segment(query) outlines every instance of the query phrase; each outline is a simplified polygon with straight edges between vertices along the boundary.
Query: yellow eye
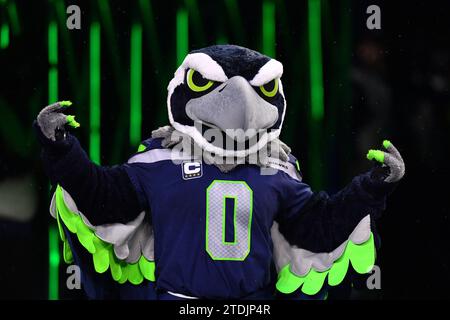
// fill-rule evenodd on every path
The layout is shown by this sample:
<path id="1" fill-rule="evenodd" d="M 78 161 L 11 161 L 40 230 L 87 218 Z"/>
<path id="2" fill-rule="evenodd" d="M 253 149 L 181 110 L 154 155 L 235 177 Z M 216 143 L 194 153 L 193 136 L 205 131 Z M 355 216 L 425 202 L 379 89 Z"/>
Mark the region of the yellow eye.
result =
<path id="1" fill-rule="evenodd" d="M 189 69 L 187 73 L 187 82 L 188 86 L 192 91 L 197 92 L 201 92 L 206 90 L 210 88 L 214 83 L 213 81 L 206 79 L 198 72 L 192 69 Z"/>
<path id="2" fill-rule="evenodd" d="M 274 97 L 278 91 L 279 83 L 279 82 L 278 78 L 277 78 L 259 87 L 261 91 L 265 96 L 270 97 Z"/>

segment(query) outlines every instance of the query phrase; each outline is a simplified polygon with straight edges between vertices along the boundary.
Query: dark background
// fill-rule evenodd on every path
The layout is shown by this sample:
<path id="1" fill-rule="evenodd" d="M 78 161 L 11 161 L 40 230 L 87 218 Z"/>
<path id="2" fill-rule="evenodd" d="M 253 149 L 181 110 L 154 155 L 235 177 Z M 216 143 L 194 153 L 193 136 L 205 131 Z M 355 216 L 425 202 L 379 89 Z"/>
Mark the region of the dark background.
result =
<path id="1" fill-rule="evenodd" d="M 450 117 L 449 85 L 450 75 L 450 3 L 446 1 L 387 1 L 333 0 L 285 1 L 278 0 L 212 1 L 105 1 L 22 1 L 0 0 L 0 25 L 9 25 L 9 42 L 0 49 L 0 245 L 0 299 L 47 299 L 49 278 L 49 226 L 54 224 L 48 213 L 49 187 L 39 162 L 39 148 L 31 130 L 31 123 L 41 108 L 48 104 L 48 77 L 49 65 L 47 35 L 49 20 L 58 22 L 58 95 L 60 100 L 70 99 L 75 103 L 71 111 L 82 125 L 76 133 L 84 146 L 88 147 L 90 95 L 89 30 L 92 21 L 99 21 L 101 28 L 101 163 L 107 166 L 122 162 L 138 147 L 128 139 L 130 115 L 130 31 L 132 23 L 142 24 L 142 138 L 148 137 L 153 129 L 168 123 L 166 112 L 166 86 L 177 66 L 176 13 L 183 9 L 189 16 L 189 50 L 217 43 L 233 43 L 261 51 L 274 50 L 276 58 L 284 64 L 283 82 L 288 108 L 282 139 L 291 146 L 300 163 L 305 178 L 314 188 L 335 192 L 357 174 L 372 166 L 364 157 L 368 149 L 380 147 L 383 139 L 388 138 L 398 147 L 406 163 L 406 176 L 389 201 L 385 214 L 377 223 L 382 242 L 377 263 L 381 267 L 382 289 L 376 296 L 386 299 L 421 299 L 449 297 L 449 226 L 448 161 Z M 310 55 L 318 55 L 323 67 L 324 117 L 315 121 L 311 115 Z M 308 2 L 321 2 L 321 54 L 310 50 Z M 65 7 L 77 3 L 82 11 L 81 30 L 67 31 Z M 274 42 L 268 44 L 263 25 L 269 22 L 263 18 L 263 4 L 275 7 Z M 381 30 L 368 30 L 366 8 L 374 3 L 381 8 Z M 59 297 L 65 299 L 82 297 L 80 293 L 65 290 L 65 266 L 61 258 L 59 277 Z M 16 195 L 17 212 L 9 216 L 1 201 Z"/>

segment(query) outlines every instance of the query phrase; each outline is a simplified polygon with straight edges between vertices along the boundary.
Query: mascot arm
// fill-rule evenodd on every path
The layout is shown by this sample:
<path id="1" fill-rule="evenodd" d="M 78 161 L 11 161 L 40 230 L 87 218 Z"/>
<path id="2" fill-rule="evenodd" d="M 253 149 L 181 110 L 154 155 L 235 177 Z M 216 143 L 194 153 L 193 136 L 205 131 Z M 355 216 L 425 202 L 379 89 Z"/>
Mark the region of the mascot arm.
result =
<path id="1" fill-rule="evenodd" d="M 342 282 L 350 264 L 356 272 L 363 274 L 371 271 L 375 262 L 376 253 L 372 231 L 372 221 L 380 216 L 385 207 L 386 199 L 395 187 L 397 182 L 404 176 L 405 167 L 399 152 L 389 141 L 384 141 L 383 145 L 387 152 L 376 150 L 370 150 L 367 156 L 368 160 L 375 160 L 381 164 L 368 172 L 355 177 L 352 182 L 339 192 L 331 196 L 324 192 L 312 193 L 308 186 L 300 182 L 291 181 L 285 185 L 283 206 L 282 211 L 272 229 L 272 237 L 274 245 L 274 259 L 278 272 L 277 289 L 283 293 L 291 293 L 300 288 L 303 293 L 314 296 L 321 289 L 325 282 L 332 286 L 336 286 Z"/>
<path id="2" fill-rule="evenodd" d="M 50 212 L 57 222 L 61 239 L 63 243 L 63 256 L 66 263 L 75 263 L 83 267 L 85 275 L 91 274 L 91 266 L 98 273 L 104 273 L 109 269 L 113 279 L 121 284 L 128 282 L 136 285 L 142 284 L 144 280 L 155 281 L 155 267 L 153 249 L 153 232 L 150 218 L 145 210 L 146 204 L 137 193 L 126 171 L 127 165 L 118 166 L 110 168 L 99 166 L 91 162 L 75 137 L 66 132 L 65 126 L 79 127 L 74 117 L 63 114 L 64 109 L 72 103 L 68 101 L 61 101 L 46 107 L 40 112 L 33 126 L 42 147 L 42 157 L 45 169 L 52 183 L 57 185 L 51 201 Z"/>
<path id="3" fill-rule="evenodd" d="M 42 117 L 51 105 L 42 111 L 33 125 L 38 138 L 42 146 L 42 158 L 45 170 L 52 184 L 58 184 L 68 192 L 76 203 L 78 208 L 89 220 L 94 225 L 100 225 L 108 223 L 126 223 L 134 219 L 144 210 L 144 202 L 137 193 L 126 172 L 125 165 L 112 167 L 105 167 L 97 165 L 90 160 L 77 139 L 69 133 L 64 131 L 58 139 L 58 129 L 64 129 L 64 125 L 55 128 L 56 134 L 50 136 L 47 123 L 54 123 L 54 117 L 62 114 L 54 112 Z"/>
<path id="4" fill-rule="evenodd" d="M 379 180 L 375 177 L 381 168 L 375 168 L 370 171 L 354 178 L 351 183 L 337 193 L 330 196 L 325 192 L 313 193 L 300 210 L 293 207 L 285 209 L 282 217 L 278 220 L 281 233 L 291 245 L 301 246 L 301 248 L 315 252 L 329 252 L 344 242 L 363 218 L 368 215 L 374 218 L 378 218 L 385 207 L 386 197 L 396 185 Z"/>

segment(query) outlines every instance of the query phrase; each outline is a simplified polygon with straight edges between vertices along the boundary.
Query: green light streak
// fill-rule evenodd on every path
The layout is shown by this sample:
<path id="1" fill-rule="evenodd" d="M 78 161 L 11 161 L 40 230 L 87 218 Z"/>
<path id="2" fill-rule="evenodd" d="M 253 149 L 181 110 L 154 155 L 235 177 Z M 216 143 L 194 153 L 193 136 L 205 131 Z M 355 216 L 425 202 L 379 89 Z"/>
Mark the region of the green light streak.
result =
<path id="1" fill-rule="evenodd" d="M 12 28 L 13 34 L 16 35 L 19 33 L 20 33 L 20 25 L 18 16 L 17 12 L 17 8 L 15 2 L 16 1 L 10 1 L 8 5 L 8 12 Z"/>
<path id="2" fill-rule="evenodd" d="M 309 44 L 310 75 L 311 97 L 311 113 L 313 120 L 318 121 L 322 120 L 324 111 L 324 104 L 323 97 L 324 93 L 323 86 L 322 50 L 321 45 L 321 0 L 309 0 L 308 5 L 308 22 Z"/>
<path id="3" fill-rule="evenodd" d="M 77 71 L 77 67 L 75 60 L 75 55 L 66 55 L 65 65 L 66 65 L 68 72 L 68 79 L 70 79 L 70 84 L 73 89 L 75 96 L 79 96 L 83 89 L 82 90 L 83 83 L 78 79 L 80 78 Z M 60 31 L 59 36 L 61 38 L 60 45 L 62 49 L 66 52 L 74 52 L 74 46 L 71 40 L 71 31 L 66 28 L 62 28 Z M 65 26 L 67 17 L 66 10 L 66 6 L 63 0 L 54 2 L 54 3 L 57 20 L 59 25 Z"/>
<path id="4" fill-rule="evenodd" d="M 141 142 L 142 110 L 142 26 L 139 24 L 133 24 L 131 32 L 131 50 L 130 73 L 130 143 L 132 146 L 136 146 Z"/>
<path id="5" fill-rule="evenodd" d="M 154 59 L 155 65 L 160 67 L 162 63 L 161 62 L 161 51 L 159 42 L 159 38 L 156 27 L 155 23 L 155 19 L 152 5 L 150 0 L 139 0 L 140 7 L 140 11 L 142 15 L 144 27 L 147 35 L 147 40 L 150 45 L 149 47 L 151 54 L 152 59 Z"/>
<path id="6" fill-rule="evenodd" d="M 234 36 L 236 39 L 236 43 L 239 44 L 244 45 L 245 43 L 244 36 L 244 32 L 245 30 L 242 23 L 242 19 L 240 13 L 239 7 L 236 0 L 225 0 L 225 4 L 226 8 L 229 18 L 231 21 L 231 27 L 233 31 Z"/>
<path id="7" fill-rule="evenodd" d="M 57 65 L 58 61 L 58 33 L 57 24 L 54 20 L 49 23 L 48 30 L 48 59 L 51 66 Z"/>
<path id="8" fill-rule="evenodd" d="M 93 22 L 90 27 L 90 104 L 90 134 L 89 153 L 91 160 L 95 163 L 100 164 L 100 122 L 101 118 L 100 101 L 100 25 L 98 22 Z"/>
<path id="9" fill-rule="evenodd" d="M 58 99 L 58 70 L 57 66 L 58 62 L 58 30 L 56 21 L 51 21 L 48 26 L 48 59 L 50 67 L 48 77 L 48 103 L 50 104 L 56 102 Z"/>
<path id="10" fill-rule="evenodd" d="M 186 9 L 182 8 L 177 10 L 176 21 L 176 45 L 177 61 L 177 65 L 180 65 L 183 61 L 188 52 L 189 35 L 188 28 L 188 14 Z"/>
<path id="11" fill-rule="evenodd" d="M 7 23 L 3 23 L 1 26 L 0 31 L 0 49 L 4 49 L 8 47 L 9 45 L 9 26 Z"/>
<path id="12" fill-rule="evenodd" d="M 59 266 L 60 262 L 59 245 L 59 237 L 58 230 L 54 222 L 49 227 L 49 276 L 48 299 L 51 300 L 58 300 L 59 294 Z"/>
<path id="13" fill-rule="evenodd" d="M 170 73 L 167 69 L 169 66 L 171 70 L 173 67 L 162 61 L 161 47 L 159 41 L 159 36 L 155 22 L 156 20 L 151 0 L 139 0 L 139 9 L 142 16 L 143 29 L 145 30 L 144 35 L 146 39 L 147 48 L 150 52 L 151 65 L 154 66 L 154 69 L 159 71 L 159 81 L 157 81 L 157 88 L 155 95 L 159 101 L 164 102 L 167 83 L 169 82 L 168 76 Z M 166 108 L 162 107 L 165 104 L 159 104 L 155 112 L 156 125 L 161 126 L 167 124 L 167 112 Z"/>
<path id="14" fill-rule="evenodd" d="M 193 36 L 196 38 L 196 42 L 203 44 L 205 43 L 205 38 L 204 29 L 202 23 L 199 9 L 198 4 L 196 0 L 185 0 L 185 4 L 188 10 L 188 14 L 191 16 L 191 20 L 193 29 Z"/>
<path id="15" fill-rule="evenodd" d="M 263 53 L 271 57 L 275 57 L 275 4 L 273 0 L 264 0 L 262 7 L 262 49 Z"/>
<path id="16" fill-rule="evenodd" d="M 309 138 L 309 169 L 311 177 L 311 186 L 315 189 L 323 189 L 323 171 L 324 171 L 322 158 L 323 144 L 322 138 L 323 134 L 321 126 L 324 112 L 324 91 L 323 87 L 321 35 L 321 0 L 308 0 L 308 29 L 309 51 L 310 79 L 310 90 L 311 116 Z"/>
<path id="17" fill-rule="evenodd" d="M 55 67 L 50 67 L 48 77 L 49 84 L 48 82 L 48 92 L 49 104 L 53 103 L 58 101 L 58 69 Z"/>
<path id="18" fill-rule="evenodd" d="M 123 150 L 123 145 L 127 143 L 128 139 L 129 109 L 129 82 L 123 81 L 124 77 L 127 77 L 129 64 L 123 64 L 122 50 L 119 50 L 119 46 L 116 28 L 116 24 L 113 20 L 113 15 L 110 6 L 110 1 L 102 0 L 94 1 L 98 6 L 102 37 L 106 41 L 102 42 L 102 51 L 110 60 L 108 67 L 112 68 L 117 99 L 115 108 L 118 110 L 116 125 L 112 139 L 115 142 L 110 154 L 109 160 L 115 163 L 121 161 L 121 150 Z"/>
<path id="19" fill-rule="evenodd" d="M 48 103 L 50 104 L 58 101 L 58 70 L 57 66 L 58 60 L 58 30 L 56 21 L 50 21 L 48 27 L 48 59 L 50 67 L 48 77 Z M 48 300 L 58 300 L 59 296 L 59 261 L 60 261 L 58 233 L 56 224 L 54 222 L 49 225 L 48 243 L 49 245 L 49 264 L 48 287 Z"/>

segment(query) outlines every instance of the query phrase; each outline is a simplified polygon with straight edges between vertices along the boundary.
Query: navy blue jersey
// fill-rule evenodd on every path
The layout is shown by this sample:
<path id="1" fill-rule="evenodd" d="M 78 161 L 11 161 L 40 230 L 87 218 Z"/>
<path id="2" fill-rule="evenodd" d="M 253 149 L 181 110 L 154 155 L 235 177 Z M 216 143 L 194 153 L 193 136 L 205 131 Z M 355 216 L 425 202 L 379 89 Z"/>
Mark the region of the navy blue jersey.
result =
<path id="1" fill-rule="evenodd" d="M 255 165 L 241 165 L 230 172 L 223 173 L 215 166 L 200 161 L 180 158 L 173 161 L 172 150 L 160 148 L 159 140 L 147 141 L 148 148 L 146 152 L 139 153 L 130 159 L 126 169 L 144 207 L 149 209 L 155 237 L 155 254 L 157 287 L 170 291 L 196 297 L 221 298 L 240 298 L 266 288 L 271 282 L 272 244 L 270 232 L 273 222 L 280 217 L 300 212 L 302 207 L 313 193 L 306 184 L 302 183 L 293 158 L 291 162 L 273 163 L 273 167 L 279 168 L 270 175 L 261 175 L 261 168 Z"/>

